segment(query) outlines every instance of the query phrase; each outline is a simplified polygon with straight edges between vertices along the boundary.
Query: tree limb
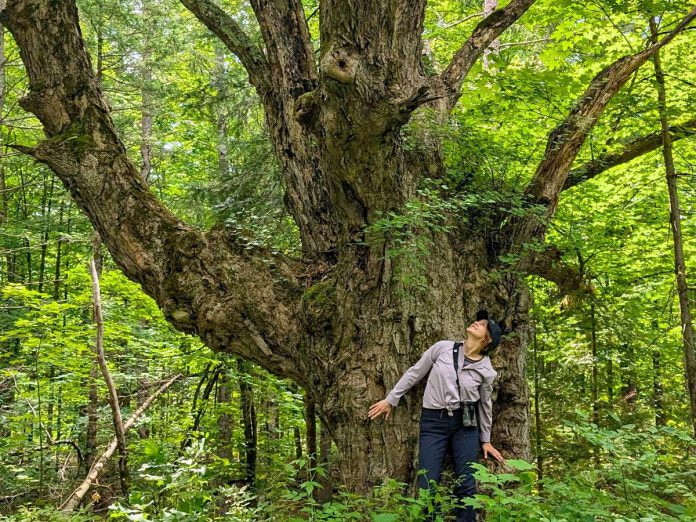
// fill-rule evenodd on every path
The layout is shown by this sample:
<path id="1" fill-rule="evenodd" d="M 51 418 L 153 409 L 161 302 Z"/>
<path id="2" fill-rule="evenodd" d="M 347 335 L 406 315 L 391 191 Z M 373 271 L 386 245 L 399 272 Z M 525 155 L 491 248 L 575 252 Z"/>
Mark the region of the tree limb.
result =
<path id="1" fill-rule="evenodd" d="M 215 34 L 219 37 L 229 50 L 239 58 L 249 75 L 251 83 L 259 90 L 266 92 L 270 86 L 270 80 L 268 76 L 268 62 L 262 51 L 255 45 L 237 22 L 213 2 L 209 0 L 180 0 L 185 7 Z"/>
<path id="2" fill-rule="evenodd" d="M 91 64 L 83 42 L 74 1 L 30 0 L 12 0 L 0 14 L 0 20 L 14 35 L 29 77 L 29 94 L 20 101 L 22 107 L 36 115 L 42 124 L 47 137 L 32 149 L 32 156 L 54 171 L 93 224 L 116 262 L 128 278 L 140 284 L 145 292 L 154 298 L 166 317 L 177 329 L 197 335 L 214 350 L 232 352 L 254 361 L 274 374 L 296 379 L 302 383 L 306 377 L 293 359 L 300 342 L 299 297 L 303 288 L 295 275 L 301 268 L 297 262 L 256 246 L 220 227 L 204 232 L 184 224 L 158 201 L 140 176 L 138 169 L 128 158 L 125 147 L 117 135 L 107 105 L 93 75 Z"/>
<path id="3" fill-rule="evenodd" d="M 266 46 L 267 57 L 271 73 L 270 77 L 275 84 L 276 91 L 279 97 L 289 94 L 294 98 L 314 89 L 317 75 L 313 50 L 302 4 L 299 0 L 288 0 L 284 2 L 275 2 L 268 0 L 251 0 L 251 5 L 258 21 Z"/>
<path id="4" fill-rule="evenodd" d="M 579 267 L 567 264 L 562 261 L 562 253 L 558 247 L 554 245 L 549 245 L 547 249 L 542 252 L 527 251 L 524 255 L 524 259 L 518 264 L 518 268 L 524 272 L 531 275 L 536 275 L 556 284 L 561 294 L 565 295 L 577 292 L 588 293 L 594 293 L 592 286 L 584 280 Z"/>
<path id="5" fill-rule="evenodd" d="M 336 242 L 332 220 L 326 218 L 328 203 L 324 175 L 317 167 L 314 149 L 308 138 L 319 114 L 319 106 L 316 102 L 317 71 L 314 53 L 301 1 L 274 2 L 267 0 L 252 0 L 251 4 L 259 24 L 265 45 L 265 55 L 254 45 L 230 16 L 226 14 L 210 0 L 181 0 L 183 4 L 217 35 L 221 38 L 226 45 L 241 58 L 261 99 L 267 127 L 285 183 L 285 205 L 297 224 L 304 252 L 321 258 L 333 252 Z"/>
<path id="6" fill-rule="evenodd" d="M 509 249 L 515 249 L 533 238 L 543 239 L 548 221 L 553 215 L 558 203 L 558 199 L 566 180 L 569 170 L 588 134 L 612 98 L 636 70 L 641 66 L 657 51 L 668 43 L 686 27 L 696 16 L 696 6 L 667 36 L 659 42 L 638 53 L 620 58 L 597 74 L 564 121 L 550 133 L 544 157 L 524 192 L 530 203 L 543 205 L 546 209 L 546 219 L 540 219 L 531 213 L 523 217 L 511 221 L 507 227 L 510 239 Z"/>
<path id="7" fill-rule="evenodd" d="M 571 170 L 561 190 L 566 190 L 592 178 L 610 169 L 630 161 L 638 157 L 658 149 L 662 144 L 662 136 L 660 130 L 648 135 L 633 139 L 625 143 L 622 149 L 611 153 L 606 153 Z M 692 119 L 682 124 L 670 126 L 670 133 L 673 142 L 696 135 L 696 119 Z"/>
<path id="8" fill-rule="evenodd" d="M 447 106 L 449 110 L 453 108 L 460 96 L 460 88 L 470 69 L 490 44 L 494 41 L 529 9 L 536 0 L 513 0 L 503 8 L 495 10 L 478 24 L 469 38 L 455 54 L 447 68 L 442 73 L 431 80 L 432 91 L 436 92 L 444 90 L 447 101 Z"/>

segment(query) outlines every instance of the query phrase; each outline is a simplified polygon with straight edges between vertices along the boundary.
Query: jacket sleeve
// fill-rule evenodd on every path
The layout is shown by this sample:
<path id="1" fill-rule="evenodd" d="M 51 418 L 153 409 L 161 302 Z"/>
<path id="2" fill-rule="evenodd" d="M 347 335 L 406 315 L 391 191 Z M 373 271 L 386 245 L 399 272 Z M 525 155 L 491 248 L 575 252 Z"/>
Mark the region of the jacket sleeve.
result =
<path id="1" fill-rule="evenodd" d="M 480 441 L 483 443 L 491 441 L 492 416 L 492 396 L 493 384 L 496 374 L 491 377 L 487 377 L 484 379 L 479 387 L 480 400 L 478 406 L 480 426 Z"/>
<path id="2" fill-rule="evenodd" d="M 399 380 L 391 391 L 387 396 L 385 400 L 390 404 L 395 407 L 398 403 L 400 399 L 409 389 L 420 381 L 431 369 L 439 353 L 438 349 L 442 341 L 439 341 L 431 346 L 424 352 L 419 361 L 408 369 Z"/>

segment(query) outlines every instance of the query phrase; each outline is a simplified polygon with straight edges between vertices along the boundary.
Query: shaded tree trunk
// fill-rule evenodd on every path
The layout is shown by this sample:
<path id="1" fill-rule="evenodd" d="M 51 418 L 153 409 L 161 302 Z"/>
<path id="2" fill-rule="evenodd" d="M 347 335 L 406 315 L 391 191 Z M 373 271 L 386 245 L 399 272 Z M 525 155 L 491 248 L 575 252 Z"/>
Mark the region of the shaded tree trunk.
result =
<path id="1" fill-rule="evenodd" d="M 619 364 L 621 384 L 621 398 L 625 403 L 634 404 L 639 392 L 637 384 L 638 380 L 635 364 L 635 349 L 630 343 L 622 343 L 622 348 L 620 352 L 620 357 Z"/>
<path id="2" fill-rule="evenodd" d="M 46 189 L 46 181 L 44 178 L 44 188 L 41 206 L 42 218 L 44 222 L 41 236 L 42 240 L 41 244 L 39 269 L 38 278 L 38 291 L 42 293 L 45 277 L 46 261 L 51 218 L 52 203 L 55 181 L 55 176 L 50 175 L 49 187 Z"/>
<path id="3" fill-rule="evenodd" d="M 181 447 L 182 450 L 190 445 L 194 436 L 198 436 L 200 426 L 207 409 L 211 393 L 212 393 L 223 368 L 222 364 L 218 364 L 211 370 L 211 364 L 209 364 L 204 371 L 194 394 L 192 405 L 192 410 L 193 422 L 182 442 Z"/>
<path id="4" fill-rule="evenodd" d="M 245 474 L 247 483 L 254 488 L 256 481 L 257 439 L 257 421 L 256 410 L 254 404 L 253 389 L 249 379 L 248 367 L 247 363 L 240 358 L 238 361 L 238 368 L 242 415 L 242 421 L 244 433 Z"/>
<path id="5" fill-rule="evenodd" d="M 217 382 L 216 401 L 218 409 L 217 422 L 218 429 L 217 448 L 217 455 L 230 461 L 232 460 L 232 446 L 233 418 L 229 410 L 231 406 L 231 394 L 229 374 L 229 369 L 226 364 L 222 368 Z"/>
<path id="6" fill-rule="evenodd" d="M 145 49 L 142 55 L 141 74 L 141 137 L 140 151 L 142 160 L 141 165 L 140 174 L 145 183 L 149 182 L 152 169 L 152 140 L 153 118 L 153 107 L 151 90 L 152 78 L 152 69 L 150 63 L 150 51 L 148 47 L 149 43 L 146 38 Z"/>
<path id="7" fill-rule="evenodd" d="M 304 414 L 306 429 L 306 437 L 308 461 L 308 468 L 311 469 L 315 468 L 317 464 L 317 441 L 316 418 L 316 406 L 313 400 L 305 395 L 304 402 Z"/>
<path id="8" fill-rule="evenodd" d="M 540 357 L 538 348 L 537 327 L 537 323 L 534 317 L 533 322 L 533 356 L 534 360 L 533 369 L 534 391 L 534 416 L 535 438 L 535 448 L 538 480 L 544 479 L 544 463 L 542 443 L 542 427 L 541 408 L 540 401 L 541 397 L 540 382 L 541 378 L 539 365 Z M 540 482 L 540 491 L 543 491 L 543 482 Z"/>
<path id="9" fill-rule="evenodd" d="M 88 403 L 86 407 L 87 422 L 86 429 L 84 458 L 85 470 L 88 473 L 96 457 L 98 422 L 98 395 L 96 382 L 99 372 L 97 361 L 93 359 L 90 371 L 88 393 Z"/>
<path id="10" fill-rule="evenodd" d="M 546 153 L 523 193 L 528 202 L 541 206 L 545 215 L 496 215 L 444 216 L 446 231 L 417 227 L 410 233 L 428 244 L 427 272 L 413 274 L 412 258 L 393 259 L 386 255 L 395 238 L 369 233 L 370 226 L 387 212 L 401 213 L 427 177 L 442 178 L 444 169 L 438 138 L 423 132 L 415 149 L 406 147 L 401 130 L 412 117 L 423 119 L 428 107 L 444 122 L 458 100 L 465 76 L 487 47 L 532 5 L 535 0 L 513 0 L 480 22 L 442 73 L 428 76 L 420 62 L 425 1 L 357 2 L 353 7 L 331 0 L 322 5 L 319 29 L 321 43 L 318 67 L 301 2 L 251 1 L 266 50 L 265 54 L 230 16 L 209 0 L 181 0 L 239 58 L 259 96 L 284 181 L 286 207 L 298 227 L 303 257 L 291 258 L 252 243 L 219 225 L 205 232 L 182 223 L 151 194 L 118 137 L 83 44 L 74 1 L 13 0 L 0 17 L 15 37 L 28 73 L 30 89 L 20 104 L 39 118 L 48 138 L 32 148 L 14 145 L 54 170 L 95 226 L 114 259 L 128 277 L 142 286 L 176 328 L 198 336 L 214 350 L 233 352 L 303 386 L 317 405 L 317 413 L 336 445 L 341 480 L 352 490 L 367 490 L 387 476 L 409 481 L 414 475 L 421 386 L 405 398 L 389 421 L 368 422 L 368 405 L 384 397 L 405 370 L 436 340 L 460 337 L 478 308 L 485 307 L 506 325 L 506 336 L 492 361 L 498 372 L 492 442 L 508 457 L 529 457 L 528 391 L 525 376 L 529 299 L 523 274 L 537 273 L 568 289 L 584 289 L 576 268 L 561 264 L 553 252 L 530 252 L 523 247 L 530 241 L 543 240 L 573 162 L 587 136 L 615 93 L 661 47 L 667 44 L 696 17 L 696 8 L 654 46 L 611 63 L 594 78 L 565 120 L 549 135 Z M 404 285 L 403 274 L 420 277 L 425 283 L 420 292 Z M 511 273 L 500 257 L 503 253 L 520 257 Z M 442 188 L 442 198 L 458 196 Z"/>
<path id="11" fill-rule="evenodd" d="M 591 378 L 591 393 L 592 415 L 592 422 L 599 427 L 599 412 L 598 391 L 599 387 L 598 378 L 598 358 L 596 334 L 596 327 L 595 304 L 593 299 L 590 303 L 591 342 L 591 353 L 592 357 Z M 597 469 L 599 466 L 599 448 L 594 448 L 594 464 Z"/>
<path id="12" fill-rule="evenodd" d="M 653 378 L 653 401 L 655 413 L 655 422 L 656 426 L 664 426 L 666 423 L 664 405 L 664 397 L 661 373 L 661 355 L 659 351 L 654 349 L 652 352 Z"/>
<path id="13" fill-rule="evenodd" d="M 331 447 L 332 443 L 329 432 L 321 422 L 318 463 L 325 472 L 323 476 L 316 477 L 317 482 L 321 483 L 321 488 L 315 489 L 315 499 L 320 502 L 327 502 L 331 500 L 333 496 L 333 478 L 331 456 Z"/>
<path id="14" fill-rule="evenodd" d="M 607 391 L 608 405 L 612 405 L 614 401 L 614 373 L 613 352 L 611 343 L 607 342 L 606 345 L 606 363 L 607 385 Z"/>

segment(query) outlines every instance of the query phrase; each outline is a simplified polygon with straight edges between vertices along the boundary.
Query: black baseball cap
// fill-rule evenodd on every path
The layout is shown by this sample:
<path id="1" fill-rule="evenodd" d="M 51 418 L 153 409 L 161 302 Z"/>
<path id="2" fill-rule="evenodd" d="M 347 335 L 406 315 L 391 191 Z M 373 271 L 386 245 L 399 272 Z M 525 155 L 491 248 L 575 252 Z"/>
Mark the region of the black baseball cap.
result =
<path id="1" fill-rule="evenodd" d="M 497 322 L 490 318 L 487 310 L 483 309 L 477 312 L 476 317 L 476 321 L 483 319 L 487 319 L 487 328 L 489 333 L 492 340 L 486 347 L 485 350 L 487 352 L 492 350 L 496 348 L 499 344 L 501 339 L 502 333 L 501 329 Z"/>

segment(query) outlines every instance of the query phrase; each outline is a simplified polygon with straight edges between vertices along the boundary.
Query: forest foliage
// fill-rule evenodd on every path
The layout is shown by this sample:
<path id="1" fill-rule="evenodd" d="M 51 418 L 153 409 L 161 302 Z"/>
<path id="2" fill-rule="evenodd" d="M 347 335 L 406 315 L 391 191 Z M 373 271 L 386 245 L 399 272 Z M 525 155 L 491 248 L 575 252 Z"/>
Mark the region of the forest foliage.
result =
<path id="1" fill-rule="evenodd" d="M 233 355 L 213 353 L 196 338 L 176 331 L 139 286 L 125 278 L 105 250 L 100 281 L 105 324 L 104 346 L 125 417 L 161 382 L 180 372 L 184 377 L 154 403 L 127 436 L 132 486 L 126 498 L 120 494 L 115 456 L 80 512 L 65 517 L 55 509 L 86 475 L 85 457 L 98 455 L 114 435 L 105 384 L 94 372 L 92 290 L 87 262 L 92 255 L 92 228 L 52 172 L 9 146 L 35 143 L 42 135 L 40 124 L 17 104 L 28 85 L 16 45 L 5 31 L 4 44 L 0 176 L 0 520 L 94 520 L 330 520 L 415 521 L 424 506 L 453 503 L 446 483 L 434 496 L 413 497 L 407 484 L 388 481 L 366 497 L 346 492 L 332 470 L 330 440 L 321 459 L 309 458 L 306 404 L 301 388 Z M 528 356 L 533 462 L 510 459 L 508 469 L 494 474 L 489 463 L 476 465 L 481 493 L 474 499 L 491 520 L 608 521 L 696 520 L 696 450 L 687 401 L 664 164 L 659 147 L 564 192 L 546 239 L 560 247 L 594 289 L 592 295 L 562 294 L 554 284 L 532 276 L 534 337 Z M 155 194 L 180 218 L 201 229 L 222 223 L 258 243 L 291 255 L 300 251 L 297 229 L 283 205 L 283 187 L 259 102 L 240 63 L 178 2 L 171 0 L 80 0 L 79 5 L 85 41 L 131 158 L 141 165 L 144 142 L 152 149 L 148 183 Z M 454 214 L 463 220 L 505 208 L 512 216 L 522 211 L 517 189 L 529 180 L 544 151 L 546 139 L 598 71 L 618 57 L 646 46 L 649 16 L 657 16 L 664 32 L 690 7 L 684 1 L 541 0 L 500 38 L 497 48 L 477 63 L 465 82 L 458 108 L 445 126 L 426 119 L 414 123 L 444 136 L 448 198 L 428 179 L 403 213 L 386 214 L 371 226 L 366 238 L 388 234 L 397 246 L 385 254 L 404 260 L 403 286 L 415 296 L 428 282 L 428 233 L 451 226 L 446 216 Z M 620 91 L 588 138 L 575 167 L 659 129 L 654 71 L 649 62 Z M 482 1 L 434 0 L 427 5 L 424 62 L 439 72 L 481 18 Z M 696 103 L 695 32 L 692 28 L 662 51 L 671 124 L 691 124 Z M 696 271 L 696 142 L 688 131 L 674 145 L 688 275 Z M 261 39 L 247 3 L 219 1 L 256 41 Z M 318 37 L 318 1 L 303 2 L 313 37 Z M 252 401 L 254 437 L 249 433 L 250 414 L 242 399 Z M 254 445 L 256 468 L 249 474 L 250 443 Z M 151 115 L 151 132 L 143 132 L 143 114 Z M 464 192 L 457 190 L 463 180 L 474 181 Z M 321 423 L 312 418 L 324 444 Z M 320 491 L 334 490 L 329 502 Z"/>

